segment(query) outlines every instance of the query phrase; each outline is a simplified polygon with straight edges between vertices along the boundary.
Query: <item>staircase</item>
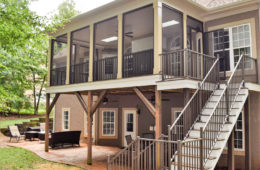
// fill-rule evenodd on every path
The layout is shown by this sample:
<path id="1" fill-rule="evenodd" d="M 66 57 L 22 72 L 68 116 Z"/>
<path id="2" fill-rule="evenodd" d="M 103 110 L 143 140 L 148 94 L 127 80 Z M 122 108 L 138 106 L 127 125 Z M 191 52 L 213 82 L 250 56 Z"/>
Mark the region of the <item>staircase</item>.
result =
<path id="1" fill-rule="evenodd" d="M 213 170 L 215 167 L 219 159 L 239 116 L 248 96 L 248 90 L 244 86 L 244 69 L 246 56 L 241 55 L 229 79 L 224 83 L 220 83 L 219 72 L 219 58 L 217 58 L 196 91 L 186 105 L 173 124 L 168 126 L 168 135 L 158 139 L 143 139 L 139 137 L 123 150 L 117 154 L 113 158 L 108 157 L 108 169 L 132 169 L 141 170 L 145 169 L 154 170 L 177 170 L 188 169 Z"/>
<path id="2" fill-rule="evenodd" d="M 248 96 L 248 89 L 244 88 L 244 63 L 245 57 L 241 56 L 235 68 L 227 82 L 224 84 L 218 84 L 216 88 L 212 85 L 206 85 L 211 88 L 204 88 L 205 84 L 210 83 L 207 79 L 207 75 L 199 88 L 195 93 L 172 126 L 168 130 L 169 137 L 172 141 L 175 135 L 175 140 L 182 140 L 182 147 L 175 152 L 172 157 L 172 162 L 171 169 L 207 169 L 211 170 L 214 169 L 219 159 L 233 129 L 237 121 L 239 115 L 245 103 Z M 185 124 L 180 120 L 185 120 L 185 116 L 188 117 L 188 115 L 198 113 L 195 121 L 186 132 L 186 136 L 181 139 L 182 135 L 176 130 L 179 124 Z M 196 108 L 192 103 L 200 103 L 201 98 L 208 98 L 201 110 Z M 196 140 L 195 139 L 203 141 L 193 144 L 188 143 L 189 141 Z M 205 91 L 209 91 L 210 95 L 205 97 Z M 200 94 L 200 91 L 204 91 L 204 94 Z M 212 74 L 210 70 L 208 77 Z M 184 132 L 187 128 L 185 126 L 183 130 Z"/>

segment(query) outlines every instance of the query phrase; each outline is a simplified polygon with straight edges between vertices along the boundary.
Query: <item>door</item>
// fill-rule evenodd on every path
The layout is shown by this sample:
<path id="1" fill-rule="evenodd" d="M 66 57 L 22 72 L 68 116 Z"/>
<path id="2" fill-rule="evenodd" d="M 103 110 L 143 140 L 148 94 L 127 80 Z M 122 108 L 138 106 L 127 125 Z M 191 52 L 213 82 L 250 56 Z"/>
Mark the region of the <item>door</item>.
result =
<path id="1" fill-rule="evenodd" d="M 123 111 L 123 134 L 124 146 L 127 146 L 127 142 L 125 136 L 130 135 L 131 135 L 132 139 L 134 140 L 136 138 L 137 134 L 137 116 L 136 109 L 126 109 L 124 110 Z"/>

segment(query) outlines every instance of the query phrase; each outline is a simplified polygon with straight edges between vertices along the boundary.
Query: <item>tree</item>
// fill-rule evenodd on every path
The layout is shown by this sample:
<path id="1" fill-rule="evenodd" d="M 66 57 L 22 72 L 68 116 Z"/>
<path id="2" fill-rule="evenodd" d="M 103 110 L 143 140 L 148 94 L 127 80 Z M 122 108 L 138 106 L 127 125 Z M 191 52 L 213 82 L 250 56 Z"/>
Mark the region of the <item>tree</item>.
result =
<path id="1" fill-rule="evenodd" d="M 48 39 L 47 40 L 45 36 L 40 38 L 34 39 L 36 40 L 33 44 L 34 49 L 30 52 L 30 56 L 34 56 L 34 62 L 32 65 L 37 67 L 32 67 L 31 70 L 32 72 L 31 76 L 33 93 L 34 113 L 35 114 L 39 113 L 38 112 L 40 102 L 43 90 L 46 84 L 47 70 L 47 60 L 43 60 L 48 58 Z M 62 27 L 65 23 L 69 22 L 69 19 L 74 16 L 80 13 L 78 12 L 80 11 L 75 10 L 75 2 L 72 0 L 67 0 L 58 6 L 58 13 L 53 15 L 51 18 L 51 24 L 47 25 L 45 28 L 46 31 L 51 32 L 55 32 L 57 28 Z M 45 70 L 42 69 L 43 65 L 44 61 L 45 62 L 44 66 Z M 43 57 L 35 57 L 37 56 L 45 56 Z"/>
<path id="2" fill-rule="evenodd" d="M 13 107 L 18 110 L 29 105 L 30 102 L 28 96 L 25 95 L 25 91 L 28 90 L 33 89 L 34 111 L 37 115 L 41 96 L 46 83 L 47 66 L 48 42 L 49 36 L 46 32 L 55 32 L 56 28 L 60 27 L 69 20 L 67 19 L 79 13 L 75 9 L 75 3 L 71 0 L 67 0 L 60 5 L 58 9 L 58 14 L 54 14 L 51 22 L 47 22 L 46 18 L 38 16 L 33 12 L 29 10 L 29 6 L 30 0 L 0 0 L 0 76 L 0 112 L 9 113 Z"/>

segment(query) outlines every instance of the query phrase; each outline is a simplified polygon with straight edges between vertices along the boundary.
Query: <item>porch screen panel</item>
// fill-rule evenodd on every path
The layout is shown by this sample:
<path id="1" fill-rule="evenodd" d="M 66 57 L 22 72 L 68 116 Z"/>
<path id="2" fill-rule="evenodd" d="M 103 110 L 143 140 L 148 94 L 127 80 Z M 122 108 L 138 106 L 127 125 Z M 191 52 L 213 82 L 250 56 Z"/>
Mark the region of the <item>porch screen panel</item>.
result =
<path id="1" fill-rule="evenodd" d="M 117 75 L 117 56 L 118 48 L 117 50 L 118 44 L 118 20 L 115 16 L 115 18 L 109 19 L 101 22 L 94 25 L 95 32 L 94 37 L 94 76 L 93 74 L 94 81 L 101 80 L 115 79 Z"/>
<path id="2" fill-rule="evenodd" d="M 187 67 L 186 73 L 187 71 L 187 76 L 192 77 L 196 79 L 201 79 L 202 75 L 201 68 L 201 63 L 202 57 L 203 56 L 199 55 L 202 51 L 201 45 L 203 36 L 203 23 L 200 21 L 192 17 L 188 16 L 187 19 L 187 48 L 192 51 L 185 54 L 185 55 L 187 62 L 186 69 Z"/>
<path id="3" fill-rule="evenodd" d="M 89 71 L 89 54 L 90 36 L 90 32 L 89 27 L 86 27 L 73 32 L 72 31 L 71 38 L 71 55 L 70 60 L 71 58 L 70 75 L 70 83 L 79 83 L 86 82 L 88 81 Z"/>
<path id="4" fill-rule="evenodd" d="M 88 75 L 89 69 L 89 52 L 90 34 L 89 27 L 86 27 L 75 31 L 71 33 L 71 43 L 70 69 L 70 83 L 80 83 L 87 82 L 89 74 Z"/>
<path id="5" fill-rule="evenodd" d="M 153 73 L 153 66 L 154 58 L 153 60 L 154 34 L 154 13 L 152 5 L 148 5 L 150 6 L 143 7 L 139 9 L 123 14 L 123 77 L 131 77 L 135 76 L 148 75 Z"/>
<path id="6" fill-rule="evenodd" d="M 174 53 L 167 55 L 161 57 L 163 57 L 162 61 L 163 67 L 163 73 L 167 75 L 179 76 L 183 76 L 184 72 L 184 64 L 183 51 L 176 52 L 179 51 L 177 50 L 183 49 L 183 14 L 180 12 L 176 10 L 165 5 L 164 5 L 162 9 L 162 52 L 164 53 L 168 52 L 172 52 Z"/>
<path id="7" fill-rule="evenodd" d="M 67 55 L 67 34 L 65 34 L 63 35 L 58 37 L 54 40 L 52 40 L 51 67 L 51 79 L 50 84 L 51 86 L 60 85 L 64 85 L 66 80 L 66 73 Z"/>

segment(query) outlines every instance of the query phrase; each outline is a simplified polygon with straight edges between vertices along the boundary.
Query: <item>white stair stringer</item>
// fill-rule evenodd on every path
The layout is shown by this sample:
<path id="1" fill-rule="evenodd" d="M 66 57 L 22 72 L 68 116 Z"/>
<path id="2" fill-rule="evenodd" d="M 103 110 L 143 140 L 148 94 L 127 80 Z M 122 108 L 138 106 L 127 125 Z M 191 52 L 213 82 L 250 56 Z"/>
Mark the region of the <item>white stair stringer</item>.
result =
<path id="1" fill-rule="evenodd" d="M 241 112 L 244 105 L 248 96 L 248 89 L 242 88 L 238 93 L 238 95 L 234 102 L 234 104 L 231 110 L 231 114 L 229 117 L 229 121 L 225 123 L 220 133 L 217 141 L 214 146 L 215 147 L 220 148 L 216 150 L 212 150 L 209 157 L 213 157 L 217 159 L 208 159 L 205 165 L 205 167 L 210 167 L 211 170 L 213 170 L 215 167 L 224 149 L 234 127 L 236 123 L 240 113 Z"/>

